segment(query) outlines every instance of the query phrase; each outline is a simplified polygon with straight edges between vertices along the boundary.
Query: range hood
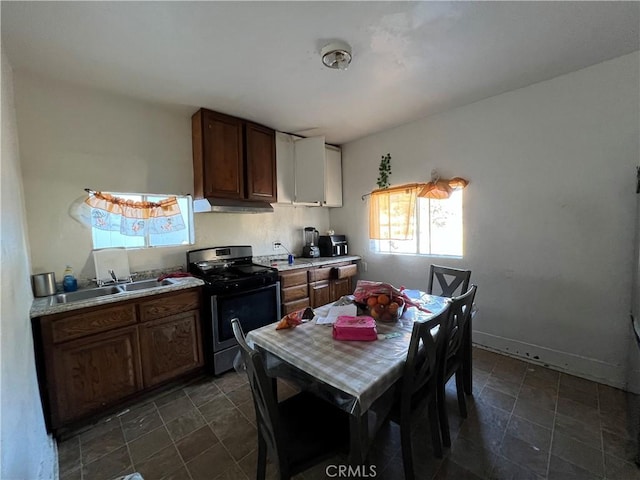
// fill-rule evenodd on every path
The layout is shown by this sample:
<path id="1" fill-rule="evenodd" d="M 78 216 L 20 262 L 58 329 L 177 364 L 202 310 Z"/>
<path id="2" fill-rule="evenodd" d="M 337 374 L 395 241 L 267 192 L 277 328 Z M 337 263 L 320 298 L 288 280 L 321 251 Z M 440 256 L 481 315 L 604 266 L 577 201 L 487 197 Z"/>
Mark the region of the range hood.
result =
<path id="1" fill-rule="evenodd" d="M 227 213 L 267 213 L 275 211 L 271 204 L 267 202 L 226 199 L 222 198 L 209 198 L 193 199 L 193 205 L 194 213 L 210 212 Z"/>

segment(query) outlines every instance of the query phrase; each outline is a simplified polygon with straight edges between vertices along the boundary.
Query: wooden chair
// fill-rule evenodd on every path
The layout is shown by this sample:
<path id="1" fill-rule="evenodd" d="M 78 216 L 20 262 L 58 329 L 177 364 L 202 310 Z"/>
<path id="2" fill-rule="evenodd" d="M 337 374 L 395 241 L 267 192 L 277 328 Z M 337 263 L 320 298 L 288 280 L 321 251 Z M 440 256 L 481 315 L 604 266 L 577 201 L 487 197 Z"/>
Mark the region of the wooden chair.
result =
<path id="1" fill-rule="evenodd" d="M 435 456 L 441 459 L 443 455 L 438 416 L 437 400 L 438 362 L 443 360 L 438 357 L 438 352 L 442 351 L 441 344 L 444 335 L 438 335 L 435 340 L 430 332 L 433 327 L 440 325 L 439 332 L 443 329 L 449 315 L 449 306 L 430 322 L 414 322 L 412 334 L 402 377 L 399 384 L 400 394 L 393 406 L 390 415 L 390 419 L 400 425 L 402 450 L 405 479 L 410 480 L 415 479 L 413 464 L 413 451 L 411 437 L 412 416 L 417 412 L 422 412 L 426 405 L 428 411 L 432 444 Z"/>
<path id="2" fill-rule="evenodd" d="M 447 297 L 453 297 L 456 295 L 461 295 L 467 292 L 469 286 L 471 271 L 435 265 L 431 265 L 429 281 L 427 293 Z M 434 277 L 437 281 L 441 292 L 434 291 Z"/>
<path id="3" fill-rule="evenodd" d="M 349 414 L 309 393 L 302 392 L 278 404 L 272 380 L 267 375 L 262 356 L 247 344 L 238 318 L 231 320 L 234 335 L 240 346 L 240 350 L 249 380 L 255 407 L 258 436 L 258 462 L 256 479 L 265 479 L 267 454 L 278 467 L 281 479 L 287 479 L 315 465 L 341 451 L 347 451 L 349 440 Z"/>
<path id="4" fill-rule="evenodd" d="M 471 271 L 435 265 L 431 265 L 428 289 L 427 293 L 451 298 L 457 295 L 461 295 L 467 292 L 469 286 Z M 462 348 L 464 349 L 463 386 L 466 394 L 472 395 L 472 348 L 471 339 L 472 317 L 468 321 L 465 334 L 465 343 Z M 438 281 L 434 286 L 434 279 Z M 437 286 L 439 289 L 434 288 Z"/>
<path id="5" fill-rule="evenodd" d="M 465 342 L 465 332 L 467 328 L 477 288 L 476 284 L 472 286 L 465 294 L 453 298 L 449 310 L 449 315 L 444 325 L 442 350 L 443 364 L 439 373 L 437 402 L 439 411 L 443 445 L 449 447 L 451 443 L 445 396 L 445 385 L 451 377 L 455 375 L 457 399 L 460 413 L 463 418 L 467 417 L 465 394 L 463 382 L 465 355 L 463 347 Z"/>

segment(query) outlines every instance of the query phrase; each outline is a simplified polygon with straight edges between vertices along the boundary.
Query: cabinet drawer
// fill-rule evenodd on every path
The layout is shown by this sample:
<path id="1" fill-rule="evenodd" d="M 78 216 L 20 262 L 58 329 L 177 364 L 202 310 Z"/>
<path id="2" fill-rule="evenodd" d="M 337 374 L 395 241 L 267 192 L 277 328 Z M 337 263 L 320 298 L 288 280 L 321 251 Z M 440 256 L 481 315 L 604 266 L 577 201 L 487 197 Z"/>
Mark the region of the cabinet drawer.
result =
<path id="1" fill-rule="evenodd" d="M 136 320 L 135 305 L 131 303 L 112 307 L 95 309 L 71 315 L 65 314 L 61 314 L 51 317 L 52 338 L 54 343 L 60 343 L 65 341 L 114 329 L 115 328 L 135 324 Z"/>
<path id="2" fill-rule="evenodd" d="M 183 293 L 173 294 L 168 294 L 159 298 L 140 303 L 139 306 L 140 321 L 143 322 L 185 312 L 192 310 L 198 310 L 200 307 L 200 299 L 199 290 L 195 289 Z"/>
<path id="3" fill-rule="evenodd" d="M 351 264 L 349 265 L 341 266 L 333 268 L 333 278 L 340 279 L 351 277 L 357 274 L 357 264 Z"/>
<path id="4" fill-rule="evenodd" d="M 327 266 L 328 267 L 318 267 L 313 269 L 309 271 L 309 282 L 313 282 L 317 281 L 328 280 L 331 278 L 331 271 L 332 271 L 331 267 Z"/>
<path id="5" fill-rule="evenodd" d="M 307 284 L 307 270 L 305 269 L 303 270 L 299 270 L 292 272 L 288 272 L 285 274 L 281 274 L 280 279 L 281 288 L 285 288 L 298 285 Z"/>
<path id="6" fill-rule="evenodd" d="M 308 297 L 308 289 L 306 281 L 303 285 L 299 285 L 291 287 L 281 289 L 281 294 L 283 304 L 284 303 L 305 298 Z"/>
<path id="7" fill-rule="evenodd" d="M 305 308 L 310 306 L 310 301 L 309 297 L 307 297 L 302 299 L 290 302 L 284 303 L 282 305 L 282 311 L 281 313 L 283 316 L 295 311 Z"/>

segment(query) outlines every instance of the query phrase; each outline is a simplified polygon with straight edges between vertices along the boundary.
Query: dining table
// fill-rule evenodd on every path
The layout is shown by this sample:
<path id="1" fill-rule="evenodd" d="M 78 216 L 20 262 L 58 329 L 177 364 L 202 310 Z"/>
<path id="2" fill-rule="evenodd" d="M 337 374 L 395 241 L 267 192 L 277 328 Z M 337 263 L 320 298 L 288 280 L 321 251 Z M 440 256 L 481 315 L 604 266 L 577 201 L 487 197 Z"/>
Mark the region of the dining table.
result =
<path id="1" fill-rule="evenodd" d="M 262 353 L 269 376 L 286 378 L 330 401 L 350 414 L 350 463 L 354 465 L 364 464 L 372 438 L 369 434 L 369 415 L 371 407 L 390 391 L 402 375 L 414 322 L 424 322 L 435 321 L 432 330 L 436 335 L 439 326 L 434 318 L 448 306 L 449 298 L 430 295 L 418 290 L 406 290 L 405 294 L 421 308 L 407 305 L 399 319 L 394 322 L 376 322 L 378 339 L 374 341 L 339 341 L 333 339 L 331 325 L 316 323 L 317 317 L 325 317 L 334 304 L 329 304 L 314 308 L 315 318 L 293 328 L 276 330 L 274 323 L 248 332 L 246 339 L 248 344 Z M 347 303 L 353 299 L 347 295 L 335 303 Z"/>

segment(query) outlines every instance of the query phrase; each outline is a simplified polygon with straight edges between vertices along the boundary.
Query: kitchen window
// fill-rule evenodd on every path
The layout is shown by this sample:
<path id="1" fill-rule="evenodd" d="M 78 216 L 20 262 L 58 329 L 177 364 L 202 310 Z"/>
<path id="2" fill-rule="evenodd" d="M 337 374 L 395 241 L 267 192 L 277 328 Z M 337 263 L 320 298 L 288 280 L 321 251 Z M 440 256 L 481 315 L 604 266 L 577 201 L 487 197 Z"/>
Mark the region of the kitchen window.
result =
<path id="1" fill-rule="evenodd" d="M 376 217 L 370 220 L 377 221 L 377 236 L 382 238 L 370 238 L 370 250 L 377 253 L 429 255 L 463 257 L 463 189 L 454 189 L 447 199 L 435 199 L 412 196 L 390 196 L 387 202 L 380 208 L 372 210 L 370 214 Z M 410 201 L 410 205 L 405 204 Z"/>
<path id="2" fill-rule="evenodd" d="M 85 199 L 77 210 L 75 216 L 84 223 L 90 225 L 93 245 L 94 249 L 119 247 L 136 248 L 189 245 L 194 243 L 193 216 L 191 196 L 110 193 L 104 192 L 90 192 L 89 198 Z"/>

